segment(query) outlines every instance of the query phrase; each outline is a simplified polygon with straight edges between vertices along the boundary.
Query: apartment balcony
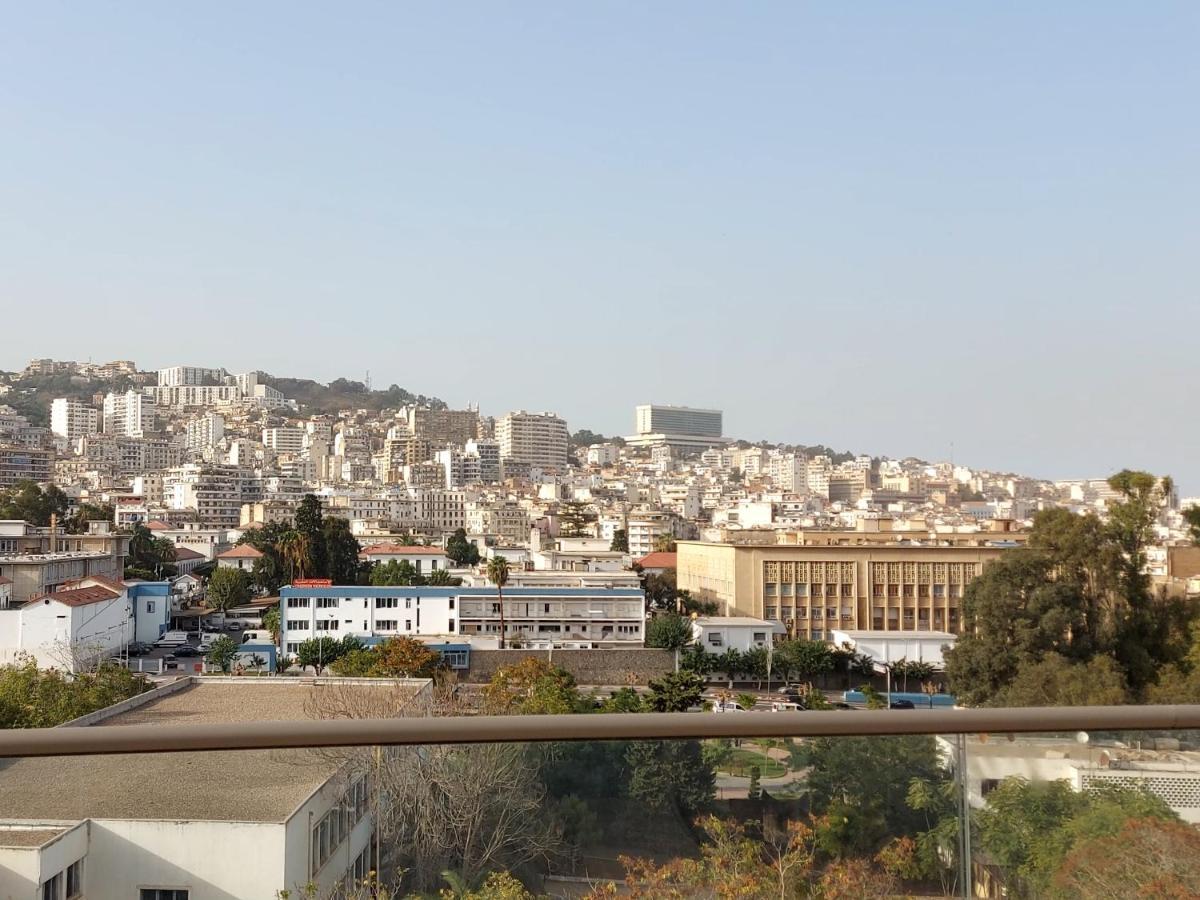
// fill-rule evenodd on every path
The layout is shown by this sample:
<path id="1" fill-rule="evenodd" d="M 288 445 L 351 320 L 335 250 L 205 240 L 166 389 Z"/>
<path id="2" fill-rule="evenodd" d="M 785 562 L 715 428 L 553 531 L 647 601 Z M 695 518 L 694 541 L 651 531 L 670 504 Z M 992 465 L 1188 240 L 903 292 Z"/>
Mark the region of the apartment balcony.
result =
<path id="1" fill-rule="evenodd" d="M 369 898 L 439 893 L 447 869 L 474 885 L 518 875 L 530 892 L 503 897 L 580 897 L 609 883 L 647 896 L 712 897 L 733 889 L 732 872 L 759 888 L 743 897 L 811 896 L 850 883 L 844 897 L 1040 896 L 1050 882 L 1066 896 L 1095 896 L 1087 887 L 1104 877 L 1111 896 L 1187 896 L 1200 868 L 1194 826 L 1200 822 L 1200 706 L 964 710 L 949 708 L 771 712 L 780 699 L 765 692 L 752 712 L 714 695 L 722 712 L 497 714 L 477 705 L 470 715 L 417 680 L 303 678 L 191 678 L 63 727 L 0 730 L 0 895 L 55 898 L 120 896 L 149 900 L 270 897 Z M 918 874 L 905 849 L 923 844 L 934 849 L 933 868 Z M 999 791 L 1006 797 L 1006 832 L 982 814 Z M 1084 838 L 1071 831 L 1073 817 L 1098 810 Z M 1065 835 L 1078 842 L 1048 861 L 1044 853 Z M 1031 834 L 1020 830 L 1024 808 L 1040 816 Z M 1022 852 L 1043 866 L 1017 870 Z M 1048 796 L 1072 813 L 1055 818 Z M 831 828 L 830 809 L 842 817 L 841 827 Z M 652 791 L 638 780 L 655 773 Z"/>

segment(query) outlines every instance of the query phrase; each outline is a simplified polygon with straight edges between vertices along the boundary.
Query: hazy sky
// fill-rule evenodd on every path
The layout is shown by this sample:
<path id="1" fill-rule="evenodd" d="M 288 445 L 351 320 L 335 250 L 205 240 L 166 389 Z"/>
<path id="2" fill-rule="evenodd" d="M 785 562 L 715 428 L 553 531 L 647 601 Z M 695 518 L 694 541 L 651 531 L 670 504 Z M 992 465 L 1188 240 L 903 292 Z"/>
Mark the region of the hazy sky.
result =
<path id="1" fill-rule="evenodd" d="M 144 367 L 193 363 L 317 378 L 371 377 L 495 413 L 514 408 L 559 410 L 574 427 L 628 434 L 636 403 L 655 401 L 724 408 L 727 434 L 898 455 L 956 460 L 1050 477 L 1103 475 L 1126 464 L 1174 474 L 1186 491 L 1200 492 L 1197 332 L 1200 317 L 1200 3 L 823 3 L 58 3 L 0 2 L 0 369 L 21 368 L 30 357 L 134 359 Z"/>

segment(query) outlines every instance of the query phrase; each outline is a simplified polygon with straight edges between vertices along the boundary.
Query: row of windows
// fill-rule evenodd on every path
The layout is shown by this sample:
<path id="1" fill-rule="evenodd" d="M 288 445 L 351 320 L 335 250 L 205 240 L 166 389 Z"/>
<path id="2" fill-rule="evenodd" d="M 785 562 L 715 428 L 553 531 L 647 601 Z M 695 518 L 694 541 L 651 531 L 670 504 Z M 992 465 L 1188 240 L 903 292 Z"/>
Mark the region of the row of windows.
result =
<path id="1" fill-rule="evenodd" d="M 376 609 L 393 609 L 398 608 L 400 598 L 390 597 L 376 597 L 375 602 Z M 288 597 L 286 607 L 293 609 L 308 609 L 310 604 L 310 598 L 302 597 Z M 316 609 L 339 608 L 343 598 L 316 598 Z M 414 598 L 404 598 L 405 608 L 410 610 L 413 606 Z M 455 608 L 455 598 L 451 597 L 448 601 L 448 608 L 452 610 Z M 419 605 L 420 598 L 416 598 L 415 602 Z"/>
<path id="2" fill-rule="evenodd" d="M 310 874 L 314 876 L 330 858 L 367 811 L 367 785 L 365 779 L 359 778 L 354 782 L 338 804 L 328 811 L 312 829 L 312 849 Z"/>
<path id="3" fill-rule="evenodd" d="M 83 862 L 81 858 L 73 863 L 41 884 L 41 900 L 73 900 L 82 896 L 83 892 L 82 883 L 82 870 Z"/>

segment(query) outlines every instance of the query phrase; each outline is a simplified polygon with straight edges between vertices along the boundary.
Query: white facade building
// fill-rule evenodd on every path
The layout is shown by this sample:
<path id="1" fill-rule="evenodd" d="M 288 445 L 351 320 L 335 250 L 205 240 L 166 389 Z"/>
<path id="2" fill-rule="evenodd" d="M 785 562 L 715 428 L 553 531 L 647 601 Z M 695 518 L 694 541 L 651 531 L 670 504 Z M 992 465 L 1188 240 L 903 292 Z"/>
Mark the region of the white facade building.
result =
<path id="1" fill-rule="evenodd" d="M 551 412 L 531 413 L 522 410 L 509 413 L 497 420 L 495 428 L 495 438 L 498 443 L 501 459 L 544 469 L 566 470 L 568 462 L 569 434 L 566 421 Z"/>
<path id="2" fill-rule="evenodd" d="M 304 429 L 297 427 L 285 426 L 281 427 L 267 428 L 262 429 L 262 444 L 278 453 L 299 453 L 304 449 L 305 433 Z"/>
<path id="3" fill-rule="evenodd" d="M 71 443 L 80 438 L 97 432 L 99 427 L 99 410 L 74 398 L 55 398 L 51 404 L 51 432 Z"/>
<path id="4" fill-rule="evenodd" d="M 719 655 L 731 648 L 743 653 L 756 648 L 766 648 L 773 643 L 773 635 L 786 636 L 786 630 L 780 623 L 748 617 L 700 617 L 692 620 L 693 640 L 708 653 Z"/>
<path id="5" fill-rule="evenodd" d="M 190 450 L 202 451 L 216 447 L 223 440 L 225 432 L 225 420 L 223 416 L 213 411 L 187 421 L 185 432 L 185 446 Z"/>
<path id="6" fill-rule="evenodd" d="M 103 429 L 105 433 L 119 436 L 134 437 L 143 437 L 147 431 L 153 430 L 155 411 L 154 400 L 146 394 L 130 390 L 124 393 L 110 393 L 105 396 L 103 403 Z"/>
<path id="7" fill-rule="evenodd" d="M 0 660 L 10 664 L 22 653 L 32 656 L 40 668 L 56 668 L 71 672 L 81 671 L 91 667 L 99 660 L 117 652 L 133 640 L 135 629 L 134 614 L 127 587 L 120 582 L 98 577 L 86 577 L 69 588 L 33 597 L 21 607 L 0 610 Z"/>

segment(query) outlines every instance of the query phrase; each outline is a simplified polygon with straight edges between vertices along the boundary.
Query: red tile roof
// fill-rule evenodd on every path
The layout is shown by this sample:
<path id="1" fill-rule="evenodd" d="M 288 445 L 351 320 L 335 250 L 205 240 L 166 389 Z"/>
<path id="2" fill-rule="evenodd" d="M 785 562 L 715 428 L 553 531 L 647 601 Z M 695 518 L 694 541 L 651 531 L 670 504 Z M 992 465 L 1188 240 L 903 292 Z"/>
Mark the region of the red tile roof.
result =
<path id="1" fill-rule="evenodd" d="M 68 580 L 63 582 L 64 587 L 71 587 L 83 585 L 84 582 L 90 582 L 118 593 L 126 591 L 126 586 L 123 582 L 103 576 L 95 575 L 89 575 L 81 578 Z"/>
<path id="2" fill-rule="evenodd" d="M 435 555 L 442 556 L 446 553 L 442 548 L 414 545 L 400 545 L 389 543 L 381 543 L 366 547 L 361 551 L 360 556 L 377 555 Z"/>
<path id="3" fill-rule="evenodd" d="M 167 523 L 157 520 L 152 520 L 147 523 L 146 527 L 151 531 L 164 530 L 169 530 L 171 526 Z"/>
<path id="4" fill-rule="evenodd" d="M 30 599 L 27 605 L 44 600 L 52 600 L 69 606 L 76 607 L 113 599 L 121 594 L 104 587 L 95 586 L 79 588 L 38 595 Z"/>
<path id="5" fill-rule="evenodd" d="M 217 555 L 217 559 L 235 559 L 239 558 L 254 559 L 259 558 L 264 554 L 249 544 L 242 544 L 234 547 Z"/>
<path id="6" fill-rule="evenodd" d="M 635 561 L 644 569 L 672 569 L 676 568 L 677 562 L 677 553 L 673 552 L 653 552 Z"/>
<path id="7" fill-rule="evenodd" d="M 174 557 L 177 562 L 186 560 L 203 559 L 204 555 L 189 548 L 177 545 L 174 549 Z"/>

